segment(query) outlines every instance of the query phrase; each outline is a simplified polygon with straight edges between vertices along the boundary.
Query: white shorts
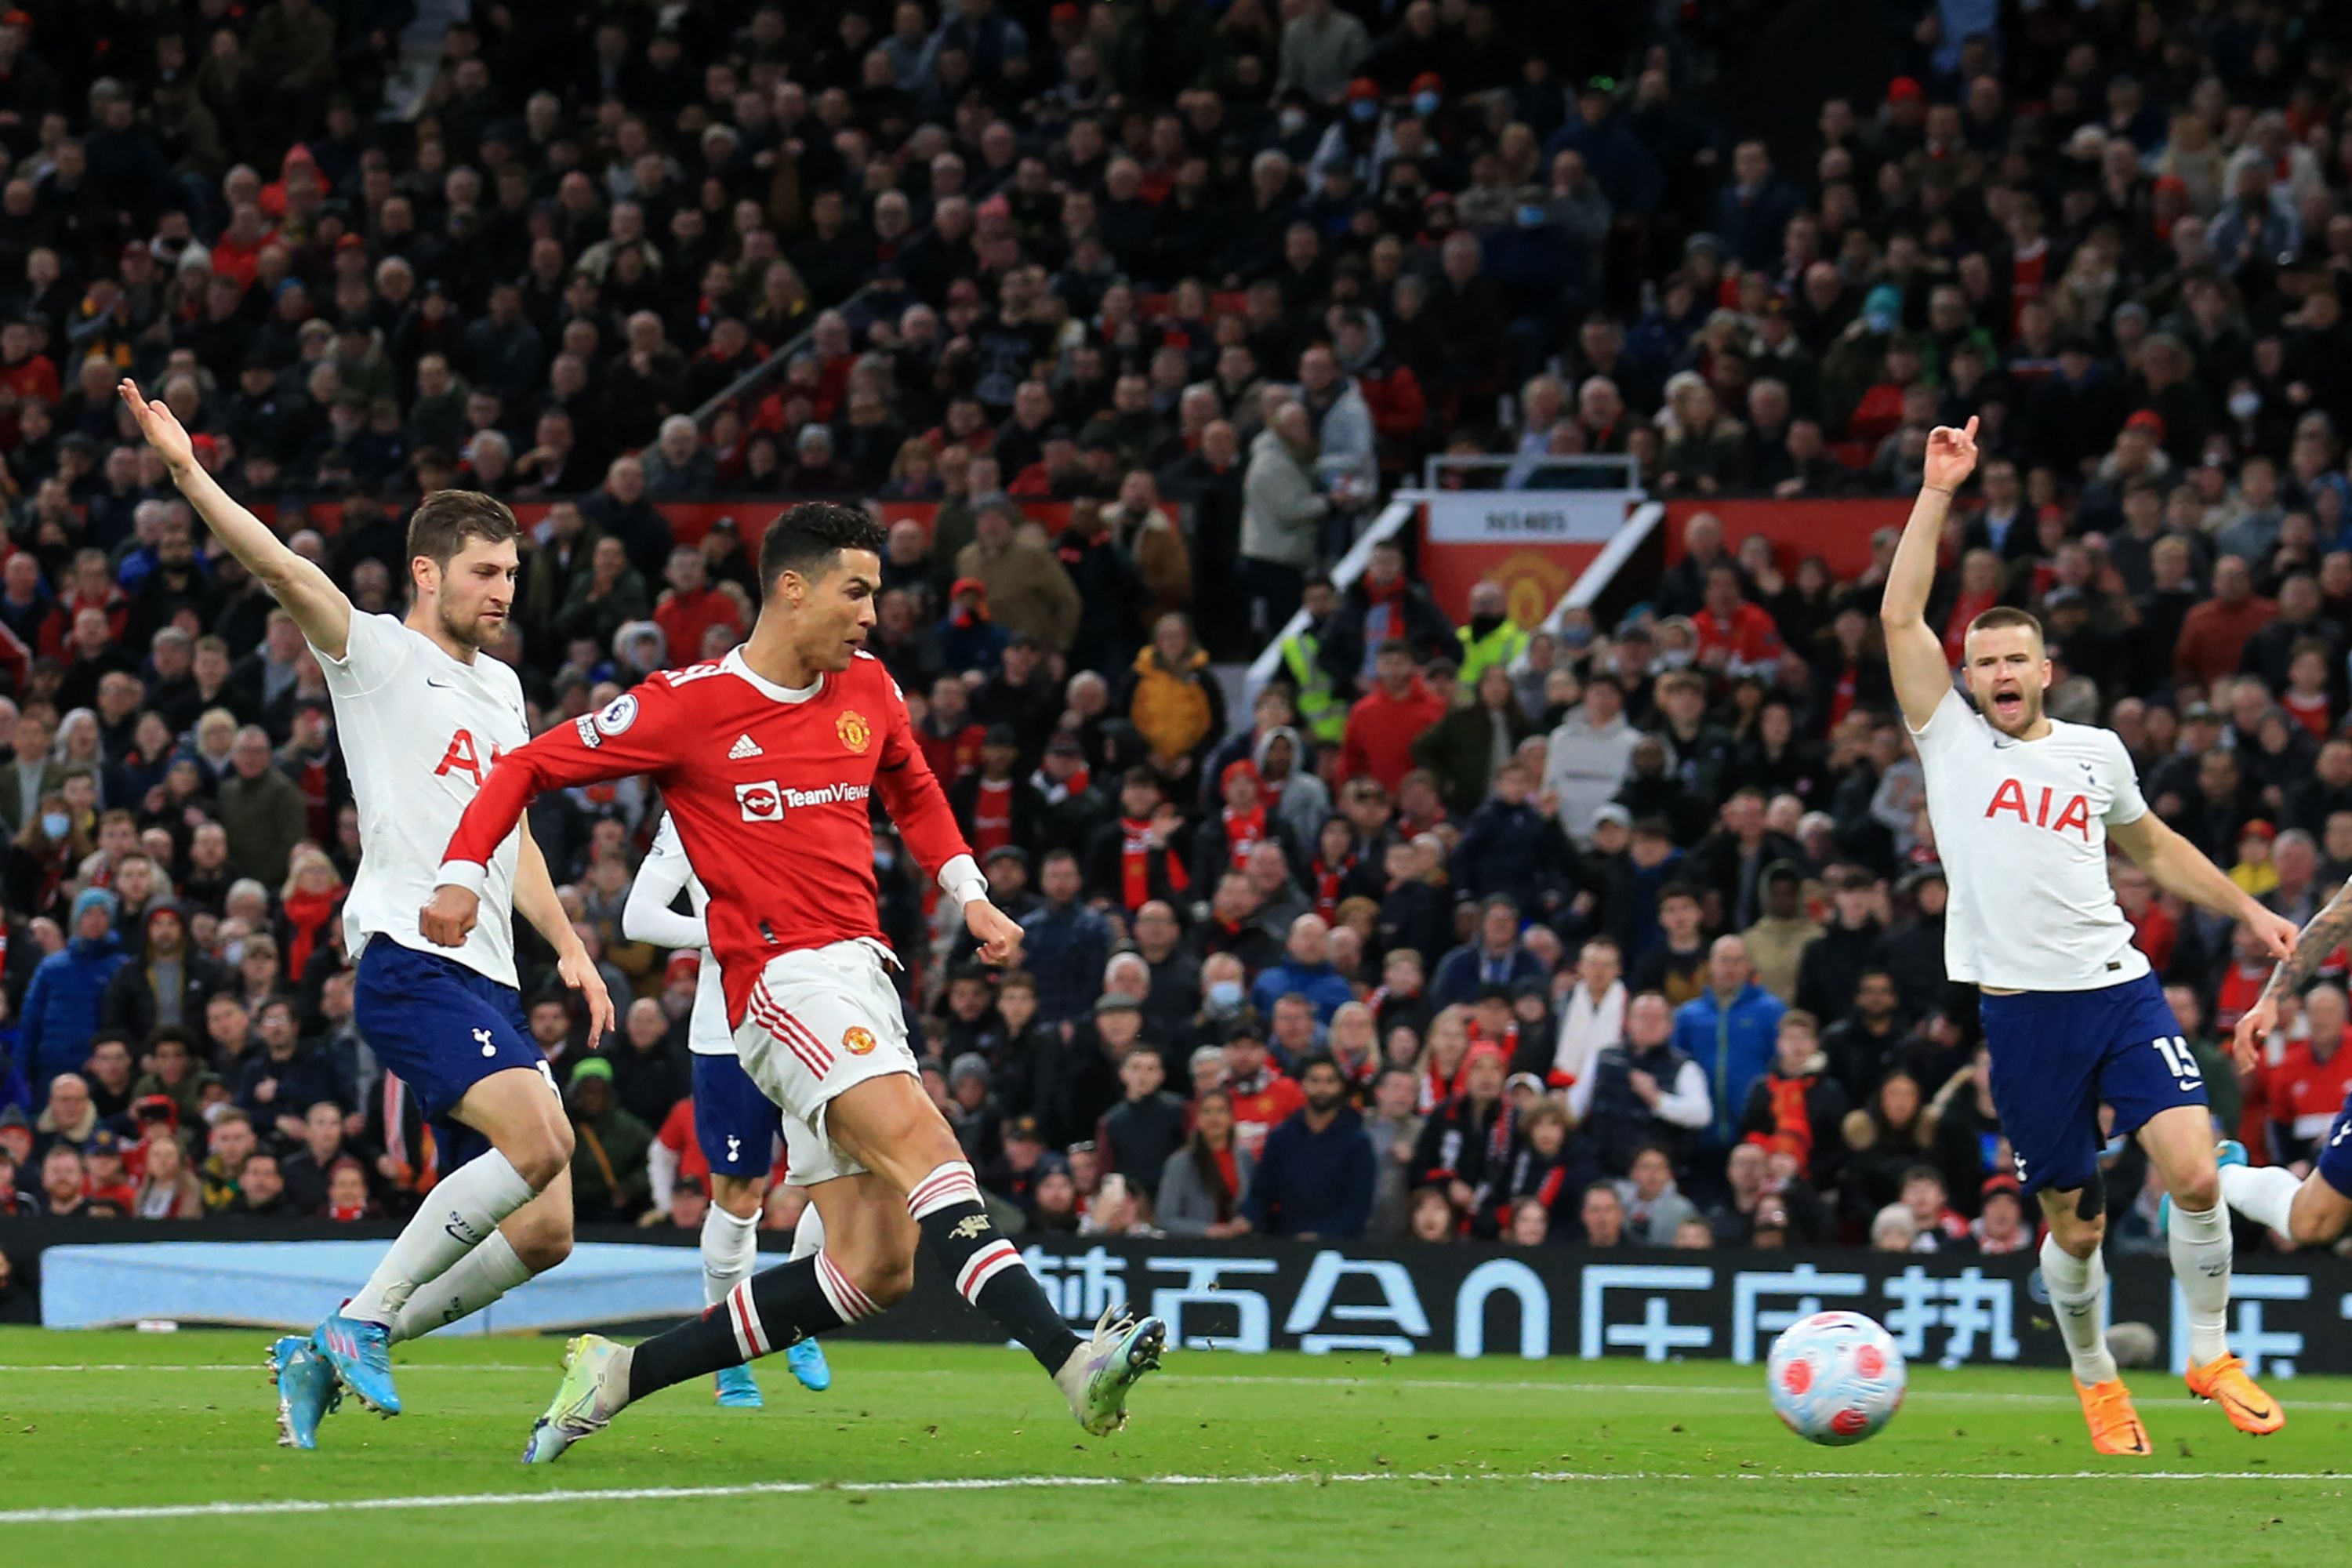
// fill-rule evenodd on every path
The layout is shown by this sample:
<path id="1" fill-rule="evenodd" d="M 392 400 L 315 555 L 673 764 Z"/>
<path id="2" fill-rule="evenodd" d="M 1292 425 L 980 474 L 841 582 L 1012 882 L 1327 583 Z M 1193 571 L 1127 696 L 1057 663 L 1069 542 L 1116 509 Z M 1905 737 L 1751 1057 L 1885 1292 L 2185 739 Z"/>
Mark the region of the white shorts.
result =
<path id="1" fill-rule="evenodd" d="M 761 1090 L 782 1110 L 790 1182 L 802 1187 L 865 1172 L 866 1168 L 834 1143 L 824 1131 L 829 1101 L 858 1083 L 882 1076 L 919 1071 L 905 1030 L 903 1005 L 889 974 L 889 950 L 868 938 L 782 953 L 769 960 L 752 990 L 743 1023 L 733 1033 L 741 1065 Z"/>

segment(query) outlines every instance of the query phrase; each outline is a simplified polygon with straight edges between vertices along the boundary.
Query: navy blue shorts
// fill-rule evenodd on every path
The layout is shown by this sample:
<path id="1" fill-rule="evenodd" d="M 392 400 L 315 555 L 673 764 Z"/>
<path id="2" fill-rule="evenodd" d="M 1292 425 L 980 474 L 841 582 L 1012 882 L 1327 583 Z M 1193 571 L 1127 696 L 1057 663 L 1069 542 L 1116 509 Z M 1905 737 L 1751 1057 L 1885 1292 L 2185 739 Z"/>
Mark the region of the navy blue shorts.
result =
<path id="1" fill-rule="evenodd" d="M 2130 1134 L 2163 1110 L 2180 1105 L 2208 1106 L 2205 1082 L 2158 981 L 2152 974 L 2099 990 L 1981 995 L 1980 1019 L 1990 1059 L 1991 1091 L 2023 1193 L 2075 1190 L 2095 1179 L 2103 1137 L 2097 1113 L 2102 1101 L 2114 1109 L 2113 1134 Z"/>
<path id="2" fill-rule="evenodd" d="M 763 1179 L 772 1166 L 775 1140 L 781 1135 L 782 1111 L 759 1088 L 734 1056 L 696 1053 L 692 1057 L 692 1097 L 698 1143 L 713 1174 L 740 1179 Z"/>
<path id="3" fill-rule="evenodd" d="M 553 1077 L 537 1043 L 528 1034 L 519 993 L 450 958 L 422 952 L 380 936 L 367 942 L 359 961 L 354 994 L 354 1021 L 382 1066 L 407 1084 L 427 1122 L 443 1123 L 475 1083 L 499 1071 L 518 1068 L 538 1070 L 553 1088 Z M 479 1141 L 459 1137 L 442 1141 L 481 1147 Z"/>
<path id="4" fill-rule="evenodd" d="M 2352 1199 L 2352 1093 L 2347 1093 L 2345 1105 L 2330 1127 L 2326 1139 L 2320 1144 L 2315 1163 L 2316 1173 L 2338 1194 Z"/>

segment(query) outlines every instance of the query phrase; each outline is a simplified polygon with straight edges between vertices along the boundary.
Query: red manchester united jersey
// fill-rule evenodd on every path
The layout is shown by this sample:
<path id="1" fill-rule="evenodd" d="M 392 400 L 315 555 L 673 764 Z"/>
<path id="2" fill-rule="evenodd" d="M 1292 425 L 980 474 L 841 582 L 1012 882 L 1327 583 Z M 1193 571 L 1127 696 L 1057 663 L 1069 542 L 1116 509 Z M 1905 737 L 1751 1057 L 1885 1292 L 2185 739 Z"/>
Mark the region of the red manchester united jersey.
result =
<path id="1" fill-rule="evenodd" d="M 725 984 L 730 1023 L 740 1023 L 748 994 L 768 957 L 860 937 L 879 940 L 869 798 L 877 792 L 910 851 L 926 870 L 961 883 L 981 883 L 947 801 L 916 742 L 900 692 L 880 662 L 861 651 L 846 669 L 798 690 L 779 687 L 751 671 L 738 648 L 720 661 L 657 673 L 601 710 L 551 729 L 497 762 L 450 838 L 441 881 L 466 884 L 540 792 L 642 773 L 657 783 L 688 858 L 709 891 L 708 929 Z"/>

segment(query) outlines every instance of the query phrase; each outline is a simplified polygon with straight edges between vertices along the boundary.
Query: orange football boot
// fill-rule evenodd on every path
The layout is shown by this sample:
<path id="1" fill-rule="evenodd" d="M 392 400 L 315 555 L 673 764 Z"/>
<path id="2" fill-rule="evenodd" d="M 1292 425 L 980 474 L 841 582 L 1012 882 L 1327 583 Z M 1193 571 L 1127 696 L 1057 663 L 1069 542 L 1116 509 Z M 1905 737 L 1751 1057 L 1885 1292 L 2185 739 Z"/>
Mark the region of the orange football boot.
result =
<path id="1" fill-rule="evenodd" d="M 2187 1385 L 2193 1395 L 2219 1404 L 2232 1425 L 2248 1435 L 2264 1436 L 2280 1430 L 2286 1421 L 2283 1407 L 2251 1380 L 2241 1359 L 2233 1354 L 2227 1354 L 2202 1366 L 2190 1366 L 2184 1375 Z"/>
<path id="2" fill-rule="evenodd" d="M 2147 1456 L 2153 1453 L 2151 1441 L 2134 1407 L 2127 1389 L 2118 1377 L 2088 1386 L 2074 1379 L 2074 1385 L 2084 1409 L 2095 1449 L 2102 1454 Z"/>

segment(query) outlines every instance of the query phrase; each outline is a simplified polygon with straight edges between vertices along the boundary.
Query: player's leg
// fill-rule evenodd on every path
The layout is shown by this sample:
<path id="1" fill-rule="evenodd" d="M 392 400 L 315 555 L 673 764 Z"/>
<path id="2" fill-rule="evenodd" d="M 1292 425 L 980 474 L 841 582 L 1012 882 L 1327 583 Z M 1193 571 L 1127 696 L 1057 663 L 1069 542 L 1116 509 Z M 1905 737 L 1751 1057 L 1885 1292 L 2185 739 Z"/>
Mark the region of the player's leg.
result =
<path id="1" fill-rule="evenodd" d="M 2220 1171 L 2221 1190 L 2229 1206 L 2301 1247 L 2329 1245 L 2352 1228 L 2352 1098 L 2348 1098 L 2319 1149 L 2311 1174 L 2299 1180 L 2291 1170 L 2281 1166 L 2254 1167 L 2245 1163 L 2243 1150 L 2231 1142 L 2222 1146 L 2235 1156 L 2223 1162 Z"/>
<path id="2" fill-rule="evenodd" d="M 2233 1426 L 2253 1436 L 2278 1431 L 2285 1420 L 2279 1405 L 2253 1383 L 2225 1341 L 2234 1243 L 2219 1179 L 2215 1137 L 2203 1077 L 2153 975 L 2112 990 L 2116 1007 L 2099 1072 L 2100 1097 L 2113 1108 L 2116 1131 L 2136 1136 L 2166 1188 L 2165 1236 L 2188 1329 L 2186 1383 L 2192 1394 L 2220 1405 Z"/>
<path id="3" fill-rule="evenodd" d="M 356 1022 L 383 1064 L 415 1089 L 430 1118 L 451 1116 L 481 1135 L 490 1148 L 438 1182 L 357 1294 L 313 1333 L 313 1343 L 341 1381 L 366 1406 L 390 1415 L 400 1409 L 387 1356 L 392 1327 L 413 1295 L 497 1233 L 505 1220 L 566 1172 L 572 1149 L 572 1132 L 541 1053 L 520 1026 L 520 1007 L 511 993 L 452 962 L 379 940 L 362 952 L 354 999 Z"/>
<path id="4" fill-rule="evenodd" d="M 2153 1451 L 2106 1345 L 2107 1280 L 2101 1249 L 2105 1237 L 2105 1193 L 2097 1165 L 2100 1141 L 2095 1080 L 2099 1051 L 2081 1039 L 2081 1006 L 2061 993 L 1983 996 L 1980 1016 L 1990 1062 L 1990 1085 L 2002 1128 L 2010 1140 L 2021 1194 L 2039 1201 L 2048 1227 L 2040 1251 L 2041 1270 L 2095 1447 L 2099 1452 L 2144 1455 Z"/>
<path id="5" fill-rule="evenodd" d="M 501 1221 L 496 1233 L 411 1295 L 391 1326 L 391 1341 L 395 1343 L 422 1337 L 484 1309 L 535 1276 L 557 1267 L 570 1256 L 573 1243 L 573 1206 L 568 1169 L 529 1202 Z"/>
<path id="6" fill-rule="evenodd" d="M 786 1350 L 786 1363 L 796 1379 L 811 1392 L 824 1392 L 830 1388 L 831 1371 L 820 1341 L 813 1336 L 793 1343 Z M 826 1236 L 821 1209 L 812 1197 L 804 1203 L 795 1226 L 788 1260 L 797 1262 L 824 1249 Z"/>
<path id="7" fill-rule="evenodd" d="M 1124 1426 L 1126 1392 L 1158 1363 L 1167 1330 L 1155 1317 L 1132 1321 L 1107 1310 L 1089 1340 L 1073 1333 L 1010 1239 L 997 1231 L 982 1199 L 975 1177 L 951 1130 L 913 1076 L 896 1074 L 859 1082 L 826 1107 L 826 1130 L 831 1140 L 907 1194 L 907 1211 L 920 1227 L 925 1244 L 962 1296 L 1030 1351 L 1062 1389 L 1081 1426 L 1099 1436 Z"/>
<path id="8" fill-rule="evenodd" d="M 579 1439 L 603 1428 L 623 1407 L 656 1391 L 710 1374 L 879 1311 L 911 1289 L 917 1230 L 898 1191 L 886 1178 L 865 1173 L 834 1175 L 810 1184 L 813 1202 L 830 1215 L 825 1249 L 753 1275 L 698 1317 L 630 1348 L 593 1334 L 575 1339 L 567 1349 L 566 1374 L 548 1409 L 535 1425 L 523 1454 L 526 1463 L 550 1463 Z"/>
<path id="9" fill-rule="evenodd" d="M 777 1109 L 733 1056 L 698 1052 L 692 1057 L 692 1098 L 697 1143 L 710 1171 L 710 1199 L 699 1235 L 706 1305 L 716 1305 L 754 1271 L 767 1175 L 774 1152 Z M 728 1407 L 760 1408 L 764 1402 L 748 1367 L 721 1370 L 713 1384 L 718 1403 Z"/>

